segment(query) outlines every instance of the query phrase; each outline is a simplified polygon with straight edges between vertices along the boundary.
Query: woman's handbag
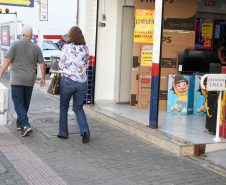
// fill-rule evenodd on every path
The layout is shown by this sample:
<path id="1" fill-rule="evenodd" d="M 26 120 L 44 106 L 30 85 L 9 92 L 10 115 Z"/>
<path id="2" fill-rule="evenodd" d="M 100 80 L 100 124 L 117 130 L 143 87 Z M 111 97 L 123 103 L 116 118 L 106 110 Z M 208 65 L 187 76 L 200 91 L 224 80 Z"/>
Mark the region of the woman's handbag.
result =
<path id="1" fill-rule="evenodd" d="M 51 82 L 51 83 L 47 91 L 49 93 L 55 95 L 60 94 L 60 82 L 62 78 L 59 74 L 59 69 L 56 77 L 55 75 L 52 79 Z"/>

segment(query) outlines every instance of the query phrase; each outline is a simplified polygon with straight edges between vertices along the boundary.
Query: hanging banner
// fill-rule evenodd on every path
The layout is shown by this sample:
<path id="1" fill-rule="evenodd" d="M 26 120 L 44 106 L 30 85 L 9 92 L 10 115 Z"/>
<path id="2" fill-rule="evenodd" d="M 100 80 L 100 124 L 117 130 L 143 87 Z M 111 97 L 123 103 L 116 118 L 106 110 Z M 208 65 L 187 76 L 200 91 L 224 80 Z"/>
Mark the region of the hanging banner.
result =
<path id="1" fill-rule="evenodd" d="M 1 26 L 1 50 L 4 51 L 8 51 L 8 50 L 10 46 L 10 28 L 7 24 L 7 26 Z"/>
<path id="2" fill-rule="evenodd" d="M 48 21 L 48 0 L 41 0 L 40 9 L 40 21 Z"/>
<path id="3" fill-rule="evenodd" d="M 153 43 L 154 27 L 155 12 L 154 10 L 150 10 L 138 9 L 136 10 L 135 21 L 134 39 L 134 42 L 145 43 Z"/>

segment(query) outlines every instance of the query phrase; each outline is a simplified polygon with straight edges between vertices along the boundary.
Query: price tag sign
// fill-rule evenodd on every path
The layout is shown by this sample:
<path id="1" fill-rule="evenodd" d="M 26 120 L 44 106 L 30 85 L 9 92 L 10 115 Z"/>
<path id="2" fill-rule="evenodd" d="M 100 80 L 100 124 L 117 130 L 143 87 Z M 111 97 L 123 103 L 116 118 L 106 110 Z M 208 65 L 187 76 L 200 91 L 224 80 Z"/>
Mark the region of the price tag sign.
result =
<path id="1" fill-rule="evenodd" d="M 224 75 L 216 74 L 209 74 L 207 80 L 207 90 L 210 91 L 225 91 L 225 77 Z"/>
<path id="2" fill-rule="evenodd" d="M 48 0 L 41 0 L 40 9 L 40 21 L 48 21 Z"/>

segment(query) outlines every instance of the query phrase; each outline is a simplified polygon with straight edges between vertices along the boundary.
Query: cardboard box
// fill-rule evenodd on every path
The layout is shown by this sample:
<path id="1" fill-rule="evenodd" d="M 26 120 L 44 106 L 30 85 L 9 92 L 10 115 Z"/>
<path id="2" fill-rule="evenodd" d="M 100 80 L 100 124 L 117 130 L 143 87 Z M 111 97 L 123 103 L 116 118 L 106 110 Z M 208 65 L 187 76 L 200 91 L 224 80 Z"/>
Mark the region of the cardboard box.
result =
<path id="1" fill-rule="evenodd" d="M 191 31 L 195 31 L 195 24 L 196 18 L 196 14 L 195 14 L 191 17 L 182 19 L 180 18 L 168 18 L 164 20 L 164 29 L 173 30 L 178 30 Z"/>
<path id="2" fill-rule="evenodd" d="M 167 109 L 167 100 L 159 100 L 159 110 L 162 111 L 166 111 Z M 165 95 L 163 94 L 167 91 L 163 91 L 162 94 Z M 168 91 L 167 94 L 168 96 Z M 160 90 L 160 92 L 161 92 L 161 91 Z"/>
<path id="3" fill-rule="evenodd" d="M 139 68 L 133 68 L 131 74 L 131 85 L 130 104 L 131 107 L 137 107 L 138 103 L 138 92 L 139 88 L 138 90 L 139 80 Z"/>
<path id="4" fill-rule="evenodd" d="M 197 11 L 197 0 L 166 0 L 164 6 L 164 16 L 166 19 L 169 18 L 188 18 L 194 15 Z M 155 1 L 157 0 L 135 0 L 135 9 L 144 9 L 155 10 Z"/>
<path id="5" fill-rule="evenodd" d="M 206 91 L 201 88 L 200 79 L 203 76 L 201 75 L 195 75 L 195 79 L 194 92 L 194 105 L 193 114 L 204 116 L 206 115 L 205 112 L 206 112 L 205 105 L 206 97 L 205 99 L 205 95 Z"/>
<path id="6" fill-rule="evenodd" d="M 141 109 L 150 109 L 150 100 L 151 86 L 151 82 L 152 76 L 140 76 L 139 83 L 139 87 L 138 104 L 138 108 Z"/>
<path id="7" fill-rule="evenodd" d="M 177 31 L 163 30 L 163 46 L 186 46 L 191 48 L 194 49 L 195 43 L 195 32 L 191 32 Z"/>
<path id="8" fill-rule="evenodd" d="M 151 86 L 151 81 L 152 77 L 150 76 L 140 76 L 139 83 L 138 108 L 141 109 L 150 109 L 150 104 Z M 161 76 L 160 89 L 162 89 L 159 93 L 159 110 L 166 110 L 167 105 L 168 87 L 168 74 Z M 142 77 L 144 79 L 150 78 L 150 83 L 144 83 L 149 81 L 142 81 Z"/>
<path id="9" fill-rule="evenodd" d="M 179 54 L 179 50 L 181 49 L 185 49 L 189 46 L 163 46 L 162 51 L 161 69 L 161 73 L 178 73 L 178 74 L 181 72 L 178 72 L 178 66 Z"/>
<path id="10" fill-rule="evenodd" d="M 155 10 L 155 0 L 135 0 L 135 9 L 142 9 Z"/>
<path id="11" fill-rule="evenodd" d="M 197 8 L 197 0 L 167 0 L 169 1 L 165 1 L 164 8 L 164 29 L 174 30 L 178 30 L 195 31 L 196 16 Z M 137 9 L 142 9 L 155 10 L 155 0 L 135 0 L 135 12 L 136 10 Z"/>
<path id="12" fill-rule="evenodd" d="M 142 45 L 143 47 L 145 43 L 133 43 L 133 66 L 132 64 L 133 68 L 137 68 L 140 64 L 141 58 L 140 59 L 141 55 L 141 51 Z M 153 44 L 148 44 L 149 46 L 153 46 Z"/>
<path id="13" fill-rule="evenodd" d="M 168 84 L 169 74 L 167 73 L 163 73 L 162 72 L 161 76 L 160 80 L 161 78 L 160 85 L 160 90 L 164 90 L 168 91 Z"/>
<path id="14" fill-rule="evenodd" d="M 162 56 L 161 67 L 161 77 L 159 97 L 159 110 L 167 110 L 167 106 L 168 88 L 168 82 L 162 80 L 166 78 L 167 75 L 167 81 L 170 73 L 175 74 L 180 74 L 180 72 L 178 72 L 179 49 L 194 49 L 195 41 L 195 33 L 193 32 L 172 31 L 171 31 L 164 31 L 163 36 Z"/>
<path id="15" fill-rule="evenodd" d="M 182 19 L 192 17 L 195 13 L 196 15 L 197 9 L 197 0 L 166 0 L 164 6 L 164 17 L 165 19 L 172 18 L 177 18 Z"/>
<path id="16" fill-rule="evenodd" d="M 160 80 L 161 80 L 160 85 L 160 90 L 159 95 L 161 98 L 159 101 L 159 110 L 166 110 L 167 106 L 168 82 L 168 73 L 178 73 L 178 65 L 179 49 L 193 49 L 195 44 L 195 32 L 193 32 L 195 27 L 197 6 L 197 0 L 170 0 L 165 2 L 165 28 L 170 30 L 165 30 L 163 34 L 163 43 L 162 62 Z M 152 72 L 150 68 L 143 68 L 140 65 L 141 59 L 140 52 L 140 48 L 146 43 L 133 43 L 133 68 L 140 68 L 140 75 L 146 75 L 150 76 Z M 135 9 L 144 9 L 155 10 L 155 0 L 135 0 Z M 134 88 L 135 90 L 136 83 L 131 81 L 131 89 Z M 134 93 L 130 98 L 134 100 L 136 95 Z M 177 30 L 187 30 L 190 32 L 179 31 Z M 132 90 L 130 94 L 132 95 Z M 134 101 L 137 102 L 137 99 Z M 164 74 L 164 76 L 161 75 Z"/>
<path id="17" fill-rule="evenodd" d="M 164 11 L 164 29 L 174 30 L 178 30 L 195 31 L 196 20 L 197 4 L 197 0 L 173 0 L 171 1 L 167 1 L 165 2 Z"/>
<path id="18" fill-rule="evenodd" d="M 144 66 L 140 66 L 140 70 L 139 74 L 142 76 L 152 76 L 152 67 Z"/>
<path id="19" fill-rule="evenodd" d="M 195 33 L 193 32 L 172 31 L 171 31 L 164 31 L 163 36 L 162 58 L 161 65 L 161 77 L 159 97 L 159 110 L 167 110 L 167 106 L 168 88 L 168 82 L 162 80 L 166 78 L 167 75 L 167 81 L 170 73 L 175 74 L 180 74 L 180 72 L 178 72 L 179 49 L 194 49 L 195 41 Z"/>
<path id="20" fill-rule="evenodd" d="M 194 92 L 194 76 L 187 75 L 169 74 L 168 91 L 167 110 L 167 112 L 177 114 L 182 114 L 186 115 L 194 113 L 193 112 Z M 174 80 L 174 84 L 173 86 L 173 82 Z"/>
<path id="21" fill-rule="evenodd" d="M 167 73 L 162 73 L 161 76 L 159 95 L 159 110 L 167 110 L 167 106 L 168 92 L 168 82 L 169 74 Z"/>

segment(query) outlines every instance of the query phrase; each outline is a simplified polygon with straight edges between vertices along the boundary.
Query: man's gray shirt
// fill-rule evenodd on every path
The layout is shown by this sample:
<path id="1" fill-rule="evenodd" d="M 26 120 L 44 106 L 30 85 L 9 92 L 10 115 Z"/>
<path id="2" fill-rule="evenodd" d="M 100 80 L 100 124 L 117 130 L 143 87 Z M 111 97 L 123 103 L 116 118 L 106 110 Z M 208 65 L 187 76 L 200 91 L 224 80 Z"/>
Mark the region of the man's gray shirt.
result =
<path id="1" fill-rule="evenodd" d="M 44 63 L 43 55 L 41 49 L 35 44 L 30 41 L 31 40 L 21 39 L 23 40 L 16 41 L 12 43 L 5 57 L 8 58 L 12 59 L 11 65 L 11 69 L 10 80 L 11 85 L 34 86 L 36 75 L 36 67 L 37 63 Z"/>

